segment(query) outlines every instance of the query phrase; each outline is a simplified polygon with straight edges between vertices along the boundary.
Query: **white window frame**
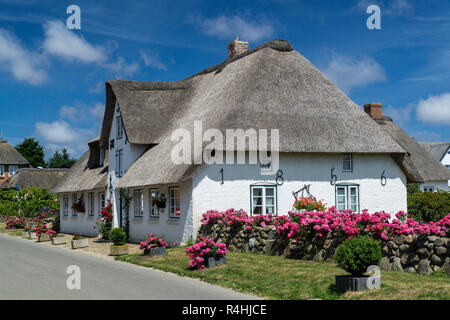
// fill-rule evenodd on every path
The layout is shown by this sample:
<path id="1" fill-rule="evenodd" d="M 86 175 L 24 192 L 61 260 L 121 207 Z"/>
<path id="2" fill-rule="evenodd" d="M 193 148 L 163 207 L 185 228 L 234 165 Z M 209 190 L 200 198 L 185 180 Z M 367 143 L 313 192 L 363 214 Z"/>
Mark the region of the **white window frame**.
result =
<path id="1" fill-rule="evenodd" d="M 116 139 L 121 139 L 123 136 L 123 126 L 122 119 L 120 115 L 119 114 L 116 118 Z"/>
<path id="2" fill-rule="evenodd" d="M 117 149 L 115 155 L 115 171 L 116 177 L 122 177 L 123 175 L 123 149 Z"/>
<path id="3" fill-rule="evenodd" d="M 153 203 L 153 192 L 157 193 L 156 194 L 156 199 L 159 199 L 160 193 L 160 189 L 156 189 L 156 188 L 154 189 L 149 189 L 149 217 L 152 218 L 159 218 L 160 214 L 159 215 L 159 210 L 156 204 L 154 206 Z"/>
<path id="4" fill-rule="evenodd" d="M 170 187 L 168 191 L 169 191 L 169 195 L 168 199 L 169 203 L 169 218 L 178 219 L 181 217 L 181 191 L 180 187 Z M 176 190 L 178 190 L 178 194 L 179 196 L 178 200 L 179 204 L 177 206 Z M 177 211 L 179 211 L 179 215 L 176 214 Z"/>
<path id="5" fill-rule="evenodd" d="M 355 184 L 337 184 L 335 190 L 335 205 L 338 211 L 341 211 L 351 209 L 353 212 L 358 213 L 360 212 L 360 198 L 359 185 Z M 338 190 L 342 189 L 345 191 L 344 194 L 344 208 L 340 208 L 339 205 L 338 196 L 339 198 L 338 191 Z M 356 194 L 355 195 L 351 195 L 351 190 L 356 190 Z M 352 201 L 352 197 L 353 197 L 357 198 L 355 202 Z M 356 205 L 355 210 L 353 210 L 352 205 Z"/>
<path id="6" fill-rule="evenodd" d="M 276 216 L 278 211 L 277 187 L 276 185 L 272 185 L 262 184 L 260 185 L 256 184 L 250 186 L 250 209 L 251 215 L 267 214 L 269 213 L 266 213 L 268 207 L 273 207 L 273 211 L 274 212 L 270 213 Z M 267 199 L 268 197 L 272 197 L 274 198 L 274 202 L 271 206 L 267 204 Z M 255 196 L 254 193 L 255 189 L 262 189 L 261 196 Z M 266 193 L 267 189 L 274 189 L 273 196 L 267 196 Z M 261 198 L 262 201 L 260 205 L 256 205 L 254 204 L 255 198 Z M 261 213 L 254 213 L 254 208 L 256 207 L 260 207 L 261 209 Z"/>
<path id="7" fill-rule="evenodd" d="M 93 217 L 95 214 L 94 215 L 95 209 L 95 193 L 91 192 L 92 193 L 88 193 L 88 215 L 89 217 Z"/>
<path id="8" fill-rule="evenodd" d="M 343 153 L 342 158 L 342 172 L 353 172 L 353 157 L 351 153 Z M 349 163 L 350 169 L 346 169 L 345 166 L 346 163 Z M 349 159 L 347 159 L 345 158 L 349 156 Z"/>
<path id="9" fill-rule="evenodd" d="M 19 166 L 17 165 L 8 165 L 8 175 L 11 176 L 15 175 L 17 172 L 19 168 Z M 16 169 L 13 171 L 11 171 L 11 167 L 13 167 Z"/>
<path id="10" fill-rule="evenodd" d="M 102 209 L 106 206 L 106 194 L 103 192 L 99 192 L 101 193 L 98 193 L 99 206 L 98 214 L 100 217 Z"/>
<path id="11" fill-rule="evenodd" d="M 68 216 L 69 214 L 69 195 L 63 195 L 63 216 Z"/>
<path id="12" fill-rule="evenodd" d="M 133 204 L 134 214 L 134 218 L 138 219 L 142 219 L 144 215 L 144 194 L 142 189 L 138 189 L 140 190 L 134 190 L 133 193 Z"/>
<path id="13" fill-rule="evenodd" d="M 5 175 L 5 165 L 0 165 L 0 177 L 4 177 Z"/>
<path id="14" fill-rule="evenodd" d="M 424 192 L 434 192 L 434 187 L 432 186 L 424 186 L 423 189 Z"/>
<path id="15" fill-rule="evenodd" d="M 77 194 L 72 194 L 72 206 L 79 201 L 78 200 Z M 78 215 L 77 211 L 73 208 L 72 209 L 72 216 L 74 217 L 78 216 Z"/>

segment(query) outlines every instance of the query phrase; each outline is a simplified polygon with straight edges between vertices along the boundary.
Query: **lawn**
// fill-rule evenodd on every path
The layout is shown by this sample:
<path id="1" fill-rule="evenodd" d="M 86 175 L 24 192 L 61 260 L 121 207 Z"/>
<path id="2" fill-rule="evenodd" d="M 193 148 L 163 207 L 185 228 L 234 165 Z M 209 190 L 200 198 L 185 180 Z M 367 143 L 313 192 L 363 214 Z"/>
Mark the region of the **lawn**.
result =
<path id="1" fill-rule="evenodd" d="M 251 253 L 230 252 L 227 256 L 227 265 L 197 271 L 188 269 L 189 258 L 185 256 L 183 247 L 167 249 L 167 255 L 159 257 L 149 257 L 138 254 L 116 257 L 117 260 L 174 273 L 180 275 L 199 279 L 203 281 L 233 289 L 244 293 L 248 293 L 271 299 L 312 299 L 316 298 L 325 299 L 450 299 L 450 277 L 440 274 L 429 275 L 429 276 L 396 272 L 382 272 L 382 289 L 362 292 L 348 292 L 342 295 L 335 292 L 334 276 L 345 274 L 342 270 L 336 267 L 333 263 L 308 261 L 287 259 L 283 257 Z"/>

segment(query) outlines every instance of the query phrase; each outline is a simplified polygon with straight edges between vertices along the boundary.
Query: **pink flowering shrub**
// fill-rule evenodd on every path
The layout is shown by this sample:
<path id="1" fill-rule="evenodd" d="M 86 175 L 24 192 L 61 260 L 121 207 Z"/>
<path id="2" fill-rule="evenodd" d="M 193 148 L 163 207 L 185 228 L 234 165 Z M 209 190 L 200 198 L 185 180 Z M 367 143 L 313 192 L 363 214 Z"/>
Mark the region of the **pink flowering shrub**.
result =
<path id="1" fill-rule="evenodd" d="M 202 217 L 201 222 L 203 226 L 217 224 L 223 226 L 229 226 L 232 228 L 239 228 L 245 225 L 247 229 L 251 229 L 252 221 L 244 210 L 241 209 L 237 211 L 232 208 L 224 212 L 220 212 L 215 210 L 210 210 L 203 214 Z"/>
<path id="2" fill-rule="evenodd" d="M 205 264 L 206 260 L 211 257 L 219 258 L 225 256 L 227 253 L 226 245 L 223 243 L 216 244 L 212 238 L 205 239 L 203 236 L 198 243 L 196 243 L 190 247 L 186 248 L 185 252 L 189 257 L 191 259 L 189 264 L 191 268 L 203 269 L 206 265 Z"/>
<path id="3" fill-rule="evenodd" d="M 48 231 L 47 227 L 45 223 L 41 224 L 39 224 L 39 225 L 35 227 L 34 232 L 35 230 L 35 235 L 38 237 L 40 237 L 41 234 L 44 234 L 48 232 Z"/>
<path id="4" fill-rule="evenodd" d="M 25 227 L 27 224 L 27 222 L 25 218 L 11 218 L 6 221 L 6 229 L 14 229 L 12 228 L 18 229 L 25 228 Z"/>
<path id="5" fill-rule="evenodd" d="M 141 242 L 139 248 L 142 250 L 144 250 L 144 254 L 147 254 L 150 250 L 152 248 L 165 248 L 168 246 L 166 242 L 162 239 L 159 238 L 152 234 L 149 234 L 147 240 Z"/>
<path id="6" fill-rule="evenodd" d="M 46 231 L 46 234 L 50 236 L 50 238 L 57 236 L 57 232 L 53 230 L 50 230 Z"/>
<path id="7" fill-rule="evenodd" d="M 295 212 L 288 212 L 288 215 L 274 217 L 271 215 L 261 215 L 250 217 L 242 209 L 238 211 L 231 209 L 224 212 L 220 212 L 211 210 L 202 215 L 202 226 L 211 226 L 215 224 L 237 226 L 245 227 L 246 230 L 251 230 L 254 226 L 264 227 L 274 225 L 278 234 L 298 240 L 303 239 L 321 238 L 325 237 L 331 233 L 333 236 L 343 238 L 351 238 L 361 235 L 367 235 L 380 239 L 387 240 L 391 237 L 399 235 L 430 235 L 445 236 L 450 233 L 450 214 L 437 222 L 422 223 L 408 217 L 407 213 L 401 211 L 396 214 L 396 218 L 391 221 L 391 215 L 385 212 L 377 212 L 370 214 L 367 210 L 363 210 L 361 214 L 355 213 L 350 210 L 338 212 L 334 206 L 323 212 L 307 212 L 303 213 Z"/>

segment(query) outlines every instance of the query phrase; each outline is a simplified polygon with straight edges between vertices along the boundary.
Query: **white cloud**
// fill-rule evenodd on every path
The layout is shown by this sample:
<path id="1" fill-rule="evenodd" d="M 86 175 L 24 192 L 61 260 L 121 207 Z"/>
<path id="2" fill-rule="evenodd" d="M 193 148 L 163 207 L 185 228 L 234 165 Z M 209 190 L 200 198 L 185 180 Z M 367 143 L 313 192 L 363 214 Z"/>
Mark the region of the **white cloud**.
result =
<path id="1" fill-rule="evenodd" d="M 116 62 L 110 63 L 103 65 L 104 67 L 109 69 L 113 72 L 114 72 L 116 78 L 120 78 L 127 77 L 135 73 L 139 68 L 139 63 L 135 62 L 129 64 L 120 56 L 119 56 Z"/>
<path id="2" fill-rule="evenodd" d="M 202 30 L 202 32 L 210 36 L 216 37 L 220 39 L 234 39 L 237 35 L 241 39 L 247 41 L 258 41 L 272 37 L 274 30 L 273 26 L 267 21 L 252 21 L 248 19 L 244 19 L 238 16 L 229 16 L 221 15 L 215 18 L 204 18 L 199 16 L 191 17 L 188 22 L 199 25 Z"/>
<path id="3" fill-rule="evenodd" d="M 78 155 L 86 151 L 88 147 L 87 144 L 95 135 L 94 130 L 86 129 L 74 128 L 67 122 L 63 120 L 58 120 L 49 123 L 45 122 L 39 122 L 35 124 L 36 135 L 44 142 L 45 149 L 48 150 L 47 155 L 51 156 L 56 149 L 61 149 L 65 147 L 74 155 Z"/>
<path id="4" fill-rule="evenodd" d="M 325 68 L 321 68 L 326 77 L 344 91 L 344 92 L 349 93 L 352 88 L 365 86 L 374 83 L 387 81 L 387 76 L 384 68 L 373 59 L 369 57 L 362 57 L 358 59 L 335 55 Z"/>
<path id="5" fill-rule="evenodd" d="M 143 60 L 145 65 L 148 66 L 161 70 L 165 71 L 167 70 L 167 66 L 161 61 L 160 60 L 158 54 L 149 54 L 143 51 L 140 51 L 140 54 Z"/>
<path id="6" fill-rule="evenodd" d="M 75 106 L 71 106 L 65 105 L 61 107 L 59 111 L 59 115 L 60 119 L 65 119 L 74 122 L 85 121 L 85 120 L 94 118 L 94 120 L 99 120 L 103 118 L 105 106 L 104 103 L 97 102 L 92 105 L 88 105 L 81 103 L 75 103 Z"/>
<path id="7" fill-rule="evenodd" d="M 42 46 L 46 53 L 58 56 L 70 61 L 75 60 L 87 63 L 101 63 L 107 60 L 107 57 L 104 48 L 97 46 L 93 46 L 82 37 L 77 35 L 74 31 L 69 31 L 61 21 L 50 21 L 44 24 L 45 38 L 44 42 Z"/>
<path id="8" fill-rule="evenodd" d="M 417 118 L 422 121 L 427 123 L 441 125 L 450 125 L 450 93 L 445 93 L 435 96 L 431 96 L 424 100 L 420 98 L 417 108 Z"/>
<path id="9" fill-rule="evenodd" d="M 12 74 L 16 80 L 27 82 L 32 85 L 38 85 L 44 82 L 47 76 L 45 70 L 39 67 L 39 65 L 42 59 L 39 55 L 33 53 L 24 48 L 18 40 L 10 33 L 4 30 L 0 29 L 0 68 Z"/>
<path id="10" fill-rule="evenodd" d="M 72 143 L 77 141 L 83 134 L 76 130 L 71 127 L 66 121 L 62 120 L 58 120 L 51 123 L 41 122 L 36 123 L 35 127 L 38 135 L 45 139 L 45 141 L 52 143 Z"/>

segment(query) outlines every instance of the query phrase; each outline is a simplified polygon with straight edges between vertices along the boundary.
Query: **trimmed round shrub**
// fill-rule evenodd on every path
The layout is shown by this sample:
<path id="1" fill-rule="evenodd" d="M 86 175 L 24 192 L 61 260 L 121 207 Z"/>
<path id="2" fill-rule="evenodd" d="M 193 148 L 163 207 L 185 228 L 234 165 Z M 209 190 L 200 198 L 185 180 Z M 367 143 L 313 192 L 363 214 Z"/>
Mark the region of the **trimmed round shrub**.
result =
<path id="1" fill-rule="evenodd" d="M 347 239 L 336 249 L 335 260 L 339 267 L 348 272 L 354 276 L 361 276 L 367 272 L 367 268 L 372 265 L 378 265 L 381 259 L 381 248 L 379 242 L 372 238 L 364 236 Z"/>
<path id="2" fill-rule="evenodd" d="M 125 244 L 126 239 L 126 235 L 125 231 L 121 228 L 115 228 L 111 230 L 109 234 L 110 239 L 114 242 L 112 243 L 117 246 Z"/>

